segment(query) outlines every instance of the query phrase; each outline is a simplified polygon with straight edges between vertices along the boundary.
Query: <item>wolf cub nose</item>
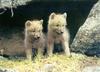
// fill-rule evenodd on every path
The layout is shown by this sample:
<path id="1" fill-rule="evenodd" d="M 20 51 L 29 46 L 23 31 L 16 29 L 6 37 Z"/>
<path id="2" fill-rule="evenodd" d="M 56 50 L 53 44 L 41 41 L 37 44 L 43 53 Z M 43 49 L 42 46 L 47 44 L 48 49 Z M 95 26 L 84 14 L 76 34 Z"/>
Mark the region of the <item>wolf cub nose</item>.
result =
<path id="1" fill-rule="evenodd" d="M 60 31 L 59 34 L 63 34 L 63 31 Z"/>
<path id="2" fill-rule="evenodd" d="M 63 33 L 61 30 L 61 35 Z"/>
<path id="3" fill-rule="evenodd" d="M 37 37 L 38 40 L 40 37 Z"/>

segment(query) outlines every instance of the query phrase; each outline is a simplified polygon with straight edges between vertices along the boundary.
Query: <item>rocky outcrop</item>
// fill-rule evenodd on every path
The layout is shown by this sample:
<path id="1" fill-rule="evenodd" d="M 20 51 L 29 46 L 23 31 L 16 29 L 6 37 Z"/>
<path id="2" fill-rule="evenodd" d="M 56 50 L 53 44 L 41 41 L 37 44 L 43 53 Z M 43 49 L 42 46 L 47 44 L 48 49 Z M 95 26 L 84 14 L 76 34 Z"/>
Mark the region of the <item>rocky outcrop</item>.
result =
<path id="1" fill-rule="evenodd" d="M 82 25 L 76 35 L 75 39 L 73 41 L 72 46 L 71 44 L 72 51 L 81 53 L 85 54 L 84 53 L 87 55 L 92 56 L 96 56 L 94 55 L 99 56 L 100 56 L 100 0 L 94 5 L 94 6 L 90 12 L 90 13 L 84 24 Z"/>

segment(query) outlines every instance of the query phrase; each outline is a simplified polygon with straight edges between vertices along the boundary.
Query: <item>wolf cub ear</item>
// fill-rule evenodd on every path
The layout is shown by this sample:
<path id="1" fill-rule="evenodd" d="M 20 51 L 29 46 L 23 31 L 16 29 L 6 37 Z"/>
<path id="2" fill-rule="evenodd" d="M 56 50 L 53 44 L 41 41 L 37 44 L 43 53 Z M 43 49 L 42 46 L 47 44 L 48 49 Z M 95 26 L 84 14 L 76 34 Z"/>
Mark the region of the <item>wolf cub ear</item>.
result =
<path id="1" fill-rule="evenodd" d="M 67 13 L 66 12 L 63 14 L 64 18 L 68 17 L 67 16 Z"/>
<path id="2" fill-rule="evenodd" d="M 30 20 L 26 21 L 25 26 L 25 27 L 29 27 L 31 25 L 31 21 Z"/>
<path id="3" fill-rule="evenodd" d="M 40 24 L 43 24 L 43 20 L 40 20 Z"/>
<path id="4" fill-rule="evenodd" d="M 54 19 L 54 16 L 57 15 L 53 12 L 52 14 L 51 12 L 50 19 Z"/>

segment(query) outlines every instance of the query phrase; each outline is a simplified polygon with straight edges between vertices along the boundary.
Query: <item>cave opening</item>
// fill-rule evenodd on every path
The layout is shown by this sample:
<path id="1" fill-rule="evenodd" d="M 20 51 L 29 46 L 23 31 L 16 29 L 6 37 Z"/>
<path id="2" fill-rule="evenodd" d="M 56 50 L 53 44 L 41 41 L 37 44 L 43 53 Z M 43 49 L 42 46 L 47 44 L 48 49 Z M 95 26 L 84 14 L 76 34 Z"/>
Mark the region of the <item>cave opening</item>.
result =
<path id="1" fill-rule="evenodd" d="M 86 19 L 87 18 L 90 11 L 93 6 L 97 1 L 97 0 L 92 1 L 88 0 L 90 1 L 52 1 L 54 2 L 50 1 L 45 1 L 35 2 L 31 2 L 27 5 L 19 6 L 17 8 L 13 8 L 14 14 L 13 18 L 12 16 L 11 18 L 11 9 L 7 8 L 7 11 L 5 13 L 1 14 L 0 15 L 0 36 L 1 48 L 5 48 L 8 47 L 4 45 L 6 45 L 4 41 L 6 41 L 12 39 L 13 36 L 19 36 L 19 39 L 22 38 L 21 40 L 25 39 L 24 38 L 24 27 L 25 21 L 35 19 L 43 19 L 44 21 L 44 25 L 43 23 L 44 30 L 43 30 L 46 34 L 47 30 L 48 20 L 49 15 L 53 12 L 58 13 L 62 13 L 66 12 L 68 16 L 67 18 L 68 28 L 70 32 L 71 40 L 70 42 L 71 44 L 77 32 L 80 27 L 81 26 L 83 25 Z M 12 44 L 13 43 L 8 43 L 12 46 L 13 48 Z M 2 38 L 4 38 L 3 42 L 2 43 Z M 14 41 L 13 39 L 12 42 Z M 19 45 L 21 45 L 20 43 Z"/>

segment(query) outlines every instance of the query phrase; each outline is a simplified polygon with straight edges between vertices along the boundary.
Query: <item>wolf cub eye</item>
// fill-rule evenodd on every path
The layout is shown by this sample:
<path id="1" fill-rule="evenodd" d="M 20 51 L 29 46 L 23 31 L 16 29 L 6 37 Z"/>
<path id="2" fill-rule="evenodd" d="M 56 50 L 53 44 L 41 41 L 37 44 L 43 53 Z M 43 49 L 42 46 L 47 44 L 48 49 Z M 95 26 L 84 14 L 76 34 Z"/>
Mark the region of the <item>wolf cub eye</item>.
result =
<path id="1" fill-rule="evenodd" d="M 58 27 L 60 25 L 55 25 Z"/>
<path id="2" fill-rule="evenodd" d="M 62 26 L 64 26 L 63 24 Z"/>
<path id="3" fill-rule="evenodd" d="M 35 30 L 34 30 L 31 32 L 35 32 Z"/>
<path id="4" fill-rule="evenodd" d="M 39 33 L 41 30 L 38 30 Z"/>

